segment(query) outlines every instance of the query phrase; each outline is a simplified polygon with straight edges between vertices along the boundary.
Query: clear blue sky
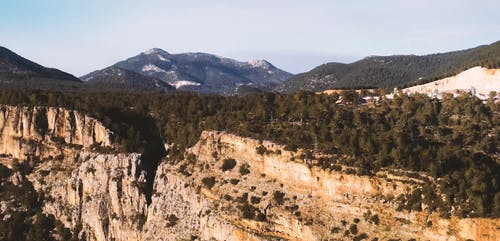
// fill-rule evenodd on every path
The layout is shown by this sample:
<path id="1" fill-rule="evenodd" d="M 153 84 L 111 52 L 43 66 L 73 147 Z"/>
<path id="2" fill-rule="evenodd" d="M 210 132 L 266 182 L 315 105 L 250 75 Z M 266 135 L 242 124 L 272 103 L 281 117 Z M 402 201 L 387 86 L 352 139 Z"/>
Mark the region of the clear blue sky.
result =
<path id="1" fill-rule="evenodd" d="M 172 53 L 189 52 L 206 52 L 246 61 L 253 59 L 266 59 L 279 67 L 294 73 L 305 71 L 325 62 L 351 62 L 368 55 L 413 54 L 423 54 L 463 49 L 500 40 L 500 0 L 382 0 L 373 1 L 351 0 L 225 0 L 217 1 L 201 0 L 163 1 L 153 0 L 0 0 L 0 44 L 32 60 L 49 67 L 55 67 L 79 76 L 96 69 L 100 69 L 150 48 L 158 47 Z"/>

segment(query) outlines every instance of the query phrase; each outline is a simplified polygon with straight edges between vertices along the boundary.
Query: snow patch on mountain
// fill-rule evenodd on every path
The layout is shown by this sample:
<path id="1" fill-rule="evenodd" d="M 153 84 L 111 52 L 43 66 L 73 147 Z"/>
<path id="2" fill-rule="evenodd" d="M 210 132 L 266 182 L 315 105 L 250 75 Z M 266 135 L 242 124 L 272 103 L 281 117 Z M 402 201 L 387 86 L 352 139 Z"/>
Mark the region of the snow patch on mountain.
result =
<path id="1" fill-rule="evenodd" d="M 180 81 L 176 81 L 169 83 L 169 84 L 173 86 L 177 89 L 182 87 L 185 86 L 200 86 L 201 84 L 196 82 L 183 80 L 178 80 Z"/>
<path id="2" fill-rule="evenodd" d="M 169 53 L 161 49 L 157 48 L 154 48 L 147 50 L 142 53 L 148 55 L 156 54 L 165 55 L 169 55 Z"/>
<path id="3" fill-rule="evenodd" d="M 248 62 L 252 67 L 257 68 L 261 68 L 266 69 L 270 68 L 270 64 L 267 61 L 263 60 L 252 60 Z"/>
<path id="4" fill-rule="evenodd" d="M 160 60 L 166 62 L 172 62 L 170 60 L 165 58 L 161 55 L 159 54 L 154 55 Z"/>
<path id="5" fill-rule="evenodd" d="M 141 70 L 144 72 L 165 72 L 166 74 L 166 71 L 153 64 L 147 64 L 149 65 L 145 65 Z"/>

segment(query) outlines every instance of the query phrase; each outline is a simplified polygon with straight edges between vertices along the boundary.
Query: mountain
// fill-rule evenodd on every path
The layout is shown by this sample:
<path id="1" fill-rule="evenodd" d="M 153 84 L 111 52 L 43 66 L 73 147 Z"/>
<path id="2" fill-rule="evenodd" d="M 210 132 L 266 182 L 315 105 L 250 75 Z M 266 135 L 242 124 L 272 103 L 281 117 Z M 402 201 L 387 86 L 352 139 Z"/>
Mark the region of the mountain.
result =
<path id="1" fill-rule="evenodd" d="M 112 66 L 132 71 L 136 73 L 157 79 L 176 87 L 177 89 L 207 93 L 232 94 L 240 85 L 247 85 L 261 89 L 271 89 L 279 85 L 284 81 L 291 76 L 291 74 L 277 68 L 265 60 L 257 60 L 246 62 L 242 62 L 205 53 L 193 53 L 171 54 L 161 49 L 156 48 L 144 52 L 138 55 L 117 63 Z M 100 74 L 101 70 L 89 74 L 81 77 L 82 80 L 91 79 Z"/>
<path id="2" fill-rule="evenodd" d="M 22 57 L 4 47 L 0 47 L 0 83 L 27 84 L 27 83 L 46 82 L 56 83 L 65 82 L 81 82 L 79 79 L 72 75 L 56 69 L 51 68 L 47 68 Z"/>
<path id="3" fill-rule="evenodd" d="M 174 87 L 158 79 L 137 73 L 129 70 L 114 66 L 112 66 L 102 70 L 96 71 L 90 74 L 87 78 L 83 79 L 88 86 L 99 88 L 112 89 L 121 89 L 125 86 L 132 90 L 137 91 L 167 91 L 174 90 Z"/>
<path id="4" fill-rule="evenodd" d="M 296 75 L 287 80 L 278 90 L 283 92 L 308 91 L 321 91 L 329 89 L 342 88 L 352 88 L 375 87 L 383 88 L 406 87 L 418 84 L 426 83 L 454 75 L 475 66 L 481 66 L 491 68 L 500 68 L 500 40 L 492 44 L 480 46 L 475 48 L 458 51 L 420 56 L 412 55 L 378 56 L 371 56 L 350 64 L 336 63 L 330 63 L 319 66 L 308 72 Z"/>

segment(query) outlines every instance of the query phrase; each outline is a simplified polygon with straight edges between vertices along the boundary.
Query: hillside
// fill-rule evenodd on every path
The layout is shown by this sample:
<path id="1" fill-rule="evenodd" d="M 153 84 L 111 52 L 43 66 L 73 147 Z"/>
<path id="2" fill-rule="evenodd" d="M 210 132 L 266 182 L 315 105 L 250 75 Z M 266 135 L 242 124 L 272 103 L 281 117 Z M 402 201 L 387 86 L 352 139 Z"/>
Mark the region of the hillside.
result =
<path id="1" fill-rule="evenodd" d="M 53 83 L 68 82 L 81 82 L 80 80 L 72 75 L 56 69 L 51 68 L 47 68 L 22 57 L 4 47 L 0 47 L 0 83 L 22 84 L 35 83 L 42 81 L 48 81 Z"/>
<path id="2" fill-rule="evenodd" d="M 118 67 L 113 66 L 90 74 L 91 77 L 84 79 L 86 85 L 90 87 L 95 89 L 99 88 L 110 89 L 123 89 L 126 85 L 129 91 L 161 91 L 159 92 L 174 90 L 174 87 L 158 79 L 144 75 L 142 75 L 132 71 Z"/>
<path id="3" fill-rule="evenodd" d="M 258 60 L 247 62 L 242 62 L 205 53 L 194 53 L 172 54 L 160 49 L 151 49 L 131 58 L 117 63 L 113 66 L 132 71 L 136 73 L 154 78 L 173 86 L 177 89 L 206 93 L 229 94 L 233 94 L 239 85 L 246 85 L 263 89 L 271 89 L 277 86 L 287 79 L 291 74 L 277 68 L 271 64 L 264 60 Z M 92 79 L 103 70 L 100 70 L 81 77 L 82 80 Z M 116 79 L 112 77 L 108 75 L 108 79 Z"/>
<path id="4" fill-rule="evenodd" d="M 336 63 L 330 63 L 319 66 L 308 72 L 296 75 L 289 79 L 281 86 L 277 90 L 285 92 L 306 91 L 321 91 L 329 89 L 342 88 L 361 88 L 374 87 L 383 88 L 406 87 L 425 83 L 455 75 L 467 69 L 477 66 L 481 66 L 489 68 L 496 68 L 500 67 L 500 41 L 488 45 L 480 46 L 475 48 L 459 51 L 420 56 L 412 55 L 380 56 L 371 56 L 350 64 Z"/>

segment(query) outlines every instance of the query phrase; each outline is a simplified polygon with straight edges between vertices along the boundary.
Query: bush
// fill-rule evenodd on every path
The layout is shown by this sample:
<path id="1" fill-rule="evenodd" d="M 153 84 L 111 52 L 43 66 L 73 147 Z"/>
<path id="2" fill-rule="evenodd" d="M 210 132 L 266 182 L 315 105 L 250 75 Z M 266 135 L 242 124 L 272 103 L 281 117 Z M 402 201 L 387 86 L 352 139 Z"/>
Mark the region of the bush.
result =
<path id="1" fill-rule="evenodd" d="M 179 220 L 177 216 L 173 214 L 167 216 L 168 224 L 167 222 L 167 227 L 172 227 L 176 225 L 178 221 Z"/>
<path id="2" fill-rule="evenodd" d="M 215 177 L 206 177 L 202 179 L 202 183 L 209 189 L 210 189 L 215 185 L 216 181 Z"/>
<path id="3" fill-rule="evenodd" d="M 279 191 L 275 191 L 273 194 L 273 198 L 278 205 L 282 205 L 284 202 L 285 193 Z"/>
<path id="4" fill-rule="evenodd" d="M 243 218 L 248 219 L 254 219 L 255 217 L 256 208 L 253 206 L 247 203 L 243 204 L 244 205 L 239 206 L 239 208 L 242 213 Z"/>
<path id="5" fill-rule="evenodd" d="M 365 233 L 361 233 L 363 234 L 360 234 L 354 237 L 353 240 L 354 241 L 360 241 L 368 238 L 368 235 Z"/>
<path id="6" fill-rule="evenodd" d="M 252 204 L 259 204 L 261 200 L 261 198 L 254 196 L 252 196 L 250 200 Z"/>
<path id="7" fill-rule="evenodd" d="M 242 203 L 247 203 L 248 201 L 248 193 L 243 193 L 242 196 L 238 197 L 236 200 L 237 202 Z"/>
<path id="8" fill-rule="evenodd" d="M 239 173 L 243 176 L 244 175 L 246 175 L 250 173 L 249 166 L 246 162 L 245 164 L 241 165 L 239 169 Z"/>
<path id="9" fill-rule="evenodd" d="M 356 224 L 351 224 L 353 225 L 350 225 L 349 229 L 350 233 L 354 234 L 355 236 L 358 232 L 358 229 Z"/>
<path id="10" fill-rule="evenodd" d="M 233 169 L 236 165 L 236 160 L 231 158 L 228 158 L 223 160 L 223 165 L 222 163 L 221 169 L 223 172 Z"/>
<path id="11" fill-rule="evenodd" d="M 229 201 L 233 200 L 232 196 L 228 194 L 225 194 L 224 197 L 225 200 Z"/>
<path id="12" fill-rule="evenodd" d="M 267 148 L 262 145 L 258 146 L 256 149 L 256 153 L 260 155 L 263 155 L 267 153 L 268 152 Z"/>

